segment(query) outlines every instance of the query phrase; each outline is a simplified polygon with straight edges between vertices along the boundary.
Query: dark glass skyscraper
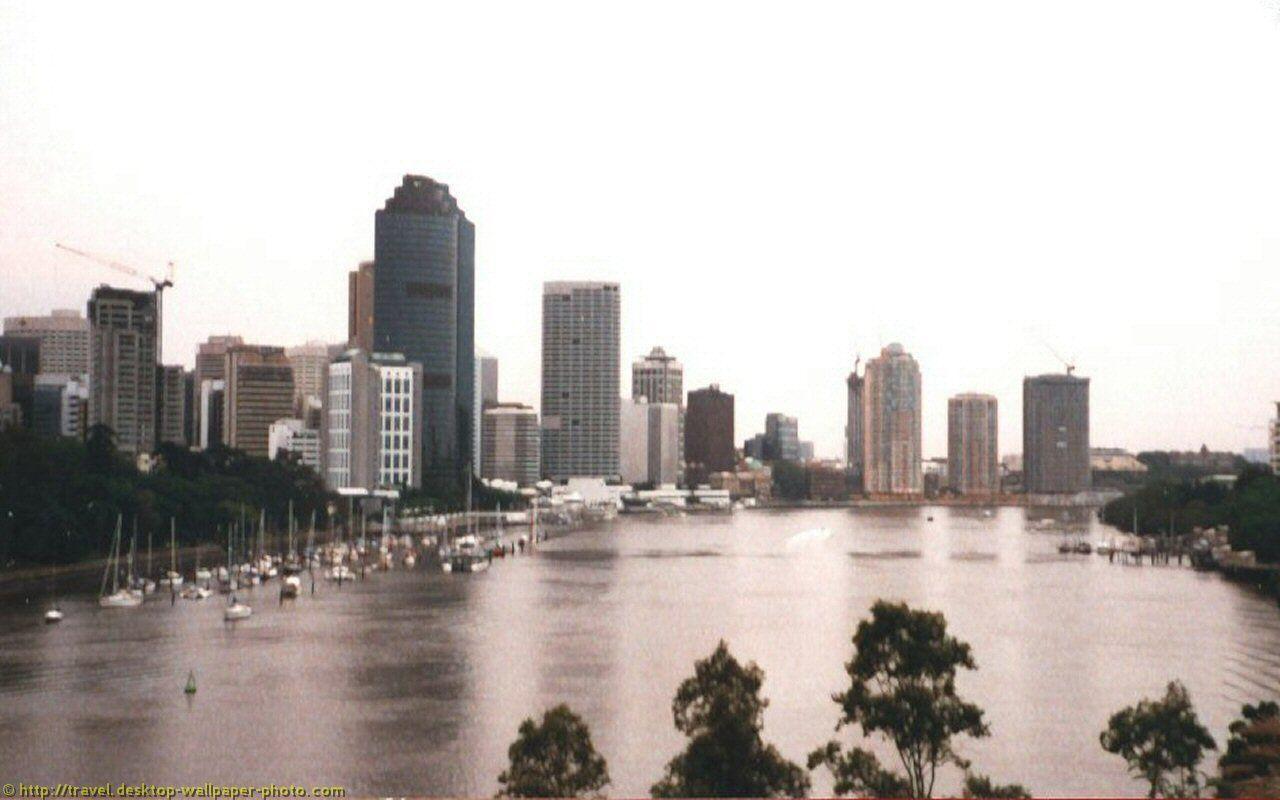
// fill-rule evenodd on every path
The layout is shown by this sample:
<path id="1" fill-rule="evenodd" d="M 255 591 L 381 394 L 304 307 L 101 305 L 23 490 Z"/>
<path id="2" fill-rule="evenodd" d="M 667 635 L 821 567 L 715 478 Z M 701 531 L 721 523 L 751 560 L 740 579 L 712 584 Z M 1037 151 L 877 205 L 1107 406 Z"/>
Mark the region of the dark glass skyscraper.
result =
<path id="1" fill-rule="evenodd" d="M 474 228 L 445 185 L 423 176 L 406 175 L 382 210 L 375 213 L 375 249 L 373 287 L 373 345 L 375 352 L 400 353 L 423 368 L 423 477 L 429 480 L 461 479 L 466 463 L 471 459 L 474 352 Z"/>

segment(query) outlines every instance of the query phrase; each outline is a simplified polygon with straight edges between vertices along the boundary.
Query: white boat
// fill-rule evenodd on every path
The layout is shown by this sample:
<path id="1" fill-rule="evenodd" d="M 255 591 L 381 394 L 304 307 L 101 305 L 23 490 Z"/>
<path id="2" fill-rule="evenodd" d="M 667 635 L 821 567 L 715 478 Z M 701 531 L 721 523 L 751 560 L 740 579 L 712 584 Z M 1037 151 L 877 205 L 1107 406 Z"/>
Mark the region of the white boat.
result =
<path id="1" fill-rule="evenodd" d="M 300 595 L 301 581 L 299 577 L 295 575 L 290 575 L 285 577 L 281 585 L 281 598 L 296 598 Z"/>
<path id="2" fill-rule="evenodd" d="M 212 591 L 208 587 L 193 585 L 189 585 L 182 590 L 181 595 L 182 599 L 195 600 L 201 600 L 206 599 L 212 595 Z"/>
<path id="3" fill-rule="evenodd" d="M 447 567 L 446 572 L 476 573 L 487 570 L 490 565 L 490 556 L 485 550 L 478 537 L 473 534 L 468 534 L 458 538 L 455 542 L 455 546 L 448 557 L 442 563 L 442 567 Z"/>
<path id="4" fill-rule="evenodd" d="M 182 576 L 171 571 L 166 576 L 159 579 L 158 584 L 160 588 L 175 590 L 183 585 L 184 581 Z"/>
<path id="5" fill-rule="evenodd" d="M 415 566 L 416 560 L 414 553 L 410 552 L 406 553 L 403 559 L 403 563 L 406 568 L 411 568 Z"/>
<path id="6" fill-rule="evenodd" d="M 60 622 L 63 618 L 63 612 L 55 605 L 44 613 L 44 622 L 47 624 L 52 624 Z"/>
<path id="7" fill-rule="evenodd" d="M 332 581 L 351 581 L 355 579 L 356 575 L 352 569 L 344 564 L 337 564 L 325 573 L 325 579 Z"/>
<path id="8" fill-rule="evenodd" d="M 211 582 L 213 576 L 210 570 L 202 568 L 195 571 L 195 580 L 199 583 L 207 584 L 207 583 Z"/>
<path id="9" fill-rule="evenodd" d="M 101 607 L 119 608 L 140 606 L 143 602 L 142 595 L 126 589 L 119 589 L 111 594 L 100 597 L 99 603 Z"/>
<path id="10" fill-rule="evenodd" d="M 252 611 L 251 607 L 246 604 L 239 602 L 234 595 L 231 598 L 231 603 L 224 609 L 224 621 L 236 621 L 250 618 Z"/>

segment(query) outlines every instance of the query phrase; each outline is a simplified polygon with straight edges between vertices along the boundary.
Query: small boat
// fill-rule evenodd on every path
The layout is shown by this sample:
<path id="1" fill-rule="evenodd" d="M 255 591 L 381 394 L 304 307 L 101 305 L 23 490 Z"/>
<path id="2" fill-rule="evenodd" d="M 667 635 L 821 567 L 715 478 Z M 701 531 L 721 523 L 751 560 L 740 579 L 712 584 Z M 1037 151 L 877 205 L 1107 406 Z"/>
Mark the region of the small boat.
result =
<path id="1" fill-rule="evenodd" d="M 231 595 L 231 603 L 224 609 L 224 621 L 236 621 L 246 619 L 251 616 L 252 611 L 251 607 L 246 604 L 239 602 L 234 595 Z"/>
<path id="2" fill-rule="evenodd" d="M 103 578 L 99 601 L 100 607 L 109 608 L 136 607 L 142 605 L 142 593 L 131 591 L 128 587 L 129 580 L 123 588 L 119 584 L 119 562 L 122 532 L 122 515 L 118 515 L 116 529 L 111 552 Z M 112 590 L 109 595 L 106 591 L 106 585 L 109 576 Z"/>
<path id="3" fill-rule="evenodd" d="M 55 605 L 45 612 L 44 617 L 44 622 L 47 624 L 53 624 L 62 621 L 64 615 L 57 605 Z"/>
<path id="4" fill-rule="evenodd" d="M 350 567 L 345 564 L 336 564 L 329 571 L 325 573 L 325 578 L 330 581 L 337 581 L 339 582 L 355 580 L 356 574 Z"/>
<path id="5" fill-rule="evenodd" d="M 110 607 L 114 608 L 133 607 L 140 606 L 143 601 L 142 595 L 126 589 L 119 589 L 111 594 L 102 596 L 99 602 L 101 607 Z"/>
<path id="6" fill-rule="evenodd" d="M 189 585 L 182 590 L 180 595 L 183 599 L 192 600 L 201 600 L 206 599 L 212 595 L 212 591 L 205 586 Z"/>
<path id="7" fill-rule="evenodd" d="M 414 568 L 416 561 L 415 555 L 411 552 L 407 552 L 403 558 L 403 564 L 405 568 Z"/>
<path id="8" fill-rule="evenodd" d="M 203 568 L 196 570 L 195 579 L 198 583 L 208 584 L 212 579 L 212 574 L 210 570 Z"/>
<path id="9" fill-rule="evenodd" d="M 1072 543 L 1064 541 L 1059 544 L 1057 549 L 1060 554 L 1069 554 L 1074 552 L 1074 546 Z"/>
<path id="10" fill-rule="evenodd" d="M 197 688 L 193 671 L 190 671 L 187 681 L 184 687 L 184 693 L 188 695 L 196 694 Z"/>
<path id="11" fill-rule="evenodd" d="M 1078 554 L 1087 555 L 1092 553 L 1092 546 L 1086 541 L 1080 540 L 1073 547 L 1073 552 Z"/>
<path id="12" fill-rule="evenodd" d="M 282 580 L 280 594 L 281 598 L 296 598 L 300 595 L 301 581 L 297 575 L 289 575 Z"/>

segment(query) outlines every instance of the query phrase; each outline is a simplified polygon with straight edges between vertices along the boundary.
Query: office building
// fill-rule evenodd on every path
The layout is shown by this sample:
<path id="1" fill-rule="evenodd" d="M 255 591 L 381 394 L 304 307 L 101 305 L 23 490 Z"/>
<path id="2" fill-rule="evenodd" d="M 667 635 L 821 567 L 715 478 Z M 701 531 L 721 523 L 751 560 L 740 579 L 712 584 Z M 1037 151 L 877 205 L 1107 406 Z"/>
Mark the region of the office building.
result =
<path id="1" fill-rule="evenodd" d="M 1032 494 L 1078 493 L 1091 488 L 1089 430 L 1089 380 L 1069 374 L 1049 374 L 1025 378 L 1023 386 L 1023 463 L 1025 492 Z"/>
<path id="2" fill-rule="evenodd" d="M 367 352 L 373 348 L 373 328 L 374 310 L 373 306 L 374 288 L 374 261 L 361 262 L 356 270 L 349 273 L 348 290 L 348 336 L 347 347 L 363 349 Z"/>
<path id="3" fill-rule="evenodd" d="M 1000 486 L 997 415 L 997 399 L 991 395 L 966 393 L 948 399 L 948 431 L 947 486 L 956 494 L 973 496 L 989 496 L 998 494 Z"/>
<path id="4" fill-rule="evenodd" d="M 574 477 L 615 477 L 619 475 L 620 285 L 606 282 L 548 282 L 543 287 L 541 408 L 542 414 L 542 467 L 544 476 L 558 481 Z"/>
<path id="5" fill-rule="evenodd" d="M 683 367 L 677 359 L 666 354 L 662 347 L 654 347 L 648 355 L 632 362 L 632 399 L 647 398 L 650 403 L 671 403 L 682 406 L 684 402 L 683 385 Z"/>
<path id="6" fill-rule="evenodd" d="M 202 450 L 222 445 L 224 440 L 225 380 L 219 379 L 205 379 L 200 385 L 198 408 L 198 429 L 197 446 Z"/>
<path id="7" fill-rule="evenodd" d="M 695 486 L 707 483 L 712 473 L 734 470 L 736 463 L 734 443 L 734 395 L 721 391 L 718 384 L 713 384 L 708 387 L 689 392 L 684 422 L 684 455 L 688 484 Z"/>
<path id="8" fill-rule="evenodd" d="M 268 434 L 268 456 L 273 460 L 284 457 L 295 459 L 301 465 L 320 473 L 320 431 L 306 426 L 303 420 L 298 418 L 285 418 L 271 423 Z"/>
<path id="9" fill-rule="evenodd" d="M 8 334 L 0 336 L 0 363 L 8 368 L 11 397 L 11 403 L 21 410 L 10 413 L 10 422 L 16 426 L 30 426 L 35 415 L 34 406 L 34 392 L 36 376 L 42 371 L 40 355 L 40 340 L 36 337 Z"/>
<path id="10" fill-rule="evenodd" d="M 186 416 L 188 407 L 186 371 L 179 365 L 165 365 L 160 368 L 159 407 L 159 442 L 185 446 L 189 444 L 187 437 L 188 423 Z"/>
<path id="11" fill-rule="evenodd" d="M 853 371 L 846 377 L 847 401 L 847 411 L 845 431 L 845 460 L 854 487 L 861 489 L 863 476 L 864 440 L 863 430 L 864 420 L 864 378 L 859 372 L 860 359 L 856 359 Z"/>
<path id="12" fill-rule="evenodd" d="M 13 401 L 13 370 L 7 365 L 0 361 L 0 431 L 10 428 L 17 427 L 22 424 L 22 409 Z"/>
<path id="13" fill-rule="evenodd" d="M 507 481 L 523 487 L 536 484 L 540 477 L 540 432 L 537 414 L 531 407 L 517 403 L 498 403 L 488 405 L 483 412 L 483 446 L 481 462 L 481 476 L 486 479 Z"/>
<path id="14" fill-rule="evenodd" d="M 233 335 L 210 335 L 205 342 L 198 344 L 193 375 L 193 381 L 195 393 L 195 417 L 192 422 L 197 434 L 194 440 L 202 450 L 208 445 L 200 444 L 203 440 L 203 431 L 206 427 L 202 417 L 204 406 L 202 401 L 204 382 L 209 381 L 221 381 L 224 385 L 215 391 L 225 391 L 226 352 L 232 346 L 244 344 L 242 337 Z M 212 439 L 210 443 L 220 443 L 222 439 L 220 434 Z M 219 419 L 212 427 L 221 431 L 222 425 Z M 216 413 L 221 414 L 221 408 Z"/>
<path id="15" fill-rule="evenodd" d="M 312 340 L 303 345 L 286 348 L 285 354 L 293 372 L 295 412 L 301 417 L 310 406 L 321 404 L 329 359 L 330 345 L 324 342 Z"/>
<path id="16" fill-rule="evenodd" d="M 679 475 L 679 405 L 672 403 L 650 403 L 644 397 L 621 401 L 619 422 L 620 438 L 620 466 L 621 478 L 625 483 L 658 486 L 677 483 Z"/>
<path id="17" fill-rule="evenodd" d="M 39 340 L 40 372 L 69 375 L 74 377 L 87 376 L 89 369 L 90 334 L 88 320 L 75 309 L 55 309 L 49 316 L 25 316 L 9 317 L 4 320 L 4 334 Z"/>
<path id="18" fill-rule="evenodd" d="M 474 349 L 474 229 L 446 185 L 421 176 L 407 175 L 383 208 L 375 213 L 375 242 L 373 308 L 374 351 L 402 354 L 409 363 L 420 364 L 423 369 L 421 414 L 423 418 L 423 476 L 434 482 L 459 483 L 471 458 L 473 413 Z"/>
<path id="19" fill-rule="evenodd" d="M 422 482 L 424 372 L 420 364 L 408 362 L 402 354 L 369 353 L 353 347 L 334 359 L 329 366 L 321 436 L 321 465 L 325 481 L 330 489 L 348 488 L 419 487 Z"/>
<path id="20" fill-rule="evenodd" d="M 105 425 L 114 432 L 118 450 L 135 455 L 150 453 L 155 449 L 157 430 L 158 357 L 161 328 L 156 294 L 115 288 L 103 285 L 94 290 L 89 301 L 87 315 L 90 327 L 89 410 L 89 426 Z"/>
<path id="21" fill-rule="evenodd" d="M 84 438 L 87 428 L 88 385 L 85 378 L 62 374 L 40 373 L 34 377 L 33 413 L 29 426 L 38 436 Z"/>
<path id="22" fill-rule="evenodd" d="M 223 402 L 223 441 L 228 447 L 259 457 L 268 457 L 269 427 L 274 421 L 292 416 L 294 404 L 293 372 L 282 347 L 240 344 L 228 347 L 225 358 L 225 388 Z"/>
<path id="23" fill-rule="evenodd" d="M 798 420 L 794 417 L 779 413 L 771 413 L 766 416 L 763 446 L 763 460 L 797 462 L 801 460 L 800 443 L 798 435 Z"/>
<path id="24" fill-rule="evenodd" d="M 872 494 L 919 495 L 923 493 L 921 446 L 922 436 L 921 403 L 921 375 L 917 362 L 896 342 L 884 347 L 879 356 L 869 360 L 866 366 L 863 388 L 863 485 L 866 492 Z"/>
<path id="25" fill-rule="evenodd" d="M 472 466 L 475 477 L 482 477 L 483 429 L 482 416 L 484 409 L 499 402 L 498 397 L 498 361 L 496 357 L 481 351 L 476 352 L 473 388 L 473 418 L 472 431 L 473 435 L 472 450 L 474 458 Z"/>

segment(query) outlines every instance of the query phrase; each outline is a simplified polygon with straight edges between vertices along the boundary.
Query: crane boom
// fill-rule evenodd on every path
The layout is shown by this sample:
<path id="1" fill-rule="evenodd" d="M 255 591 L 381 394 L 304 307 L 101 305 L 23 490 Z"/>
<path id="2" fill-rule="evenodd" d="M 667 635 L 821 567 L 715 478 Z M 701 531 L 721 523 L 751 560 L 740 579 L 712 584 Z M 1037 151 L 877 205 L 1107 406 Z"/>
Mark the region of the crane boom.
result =
<path id="1" fill-rule="evenodd" d="M 102 256 L 97 255 L 60 243 L 55 243 L 55 247 L 125 274 L 150 281 L 158 292 L 174 285 L 172 280 L 174 265 L 172 261 L 168 262 L 166 276 L 162 280 L 130 266 Z"/>

